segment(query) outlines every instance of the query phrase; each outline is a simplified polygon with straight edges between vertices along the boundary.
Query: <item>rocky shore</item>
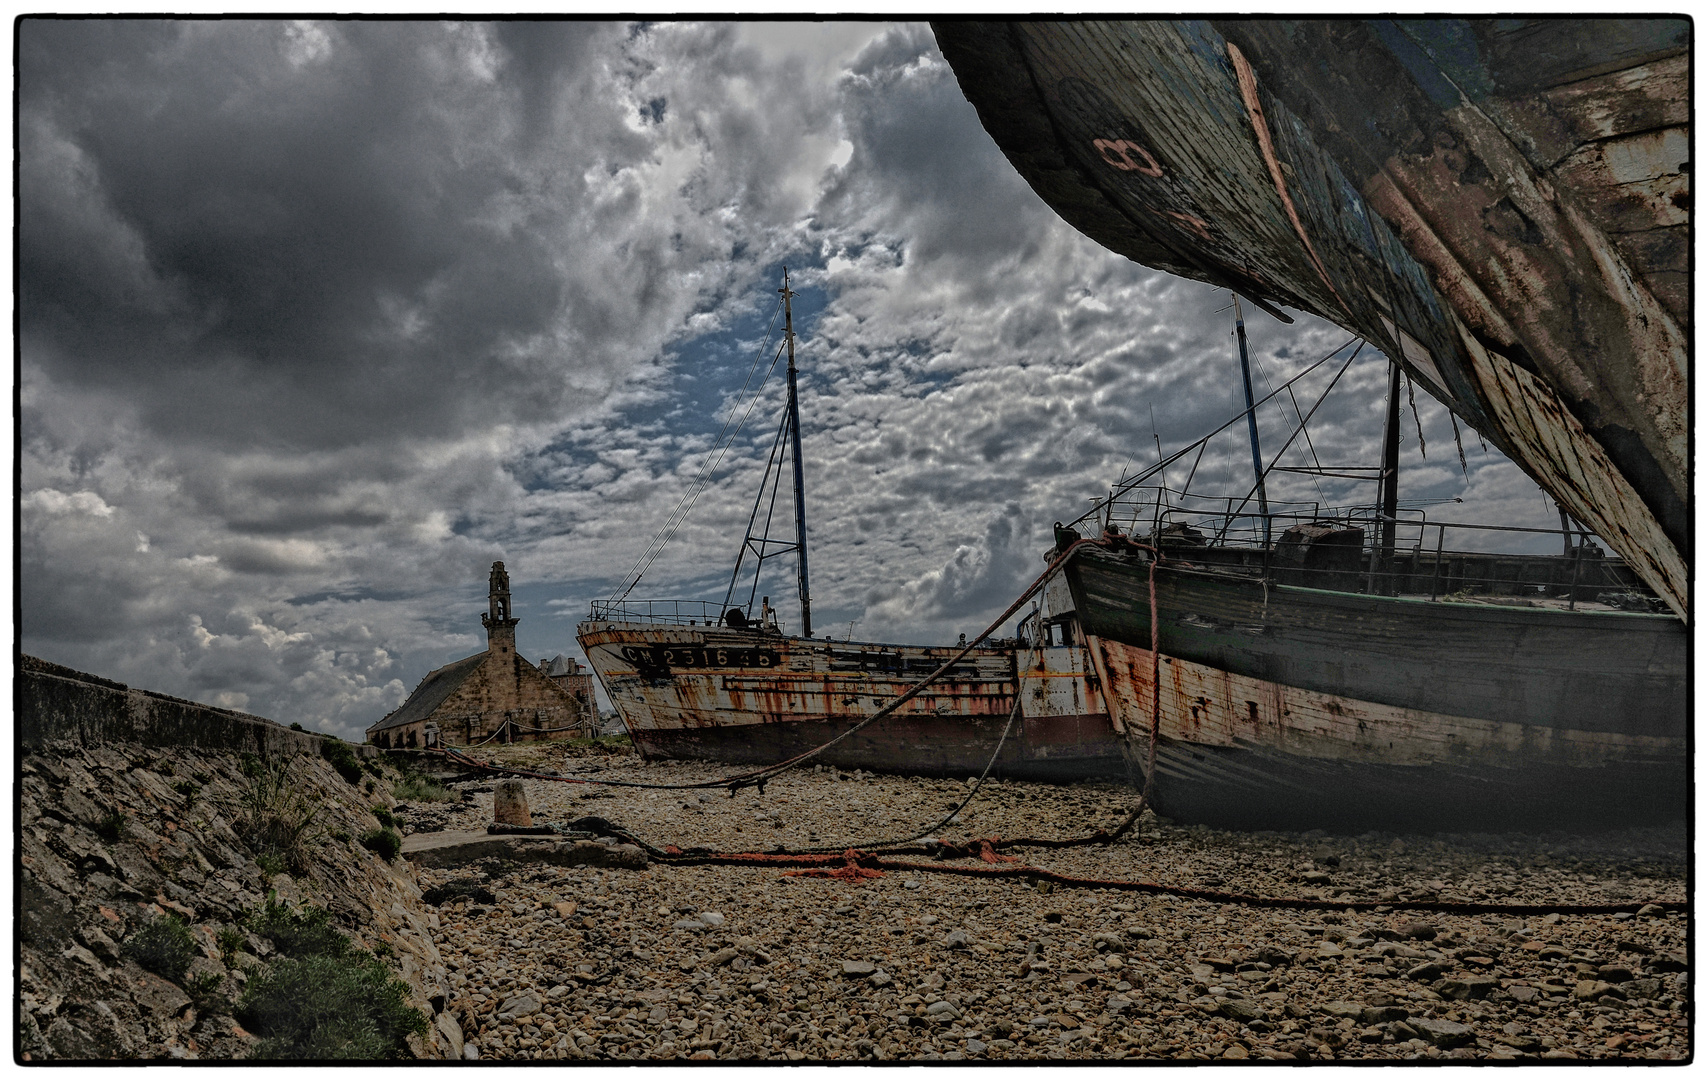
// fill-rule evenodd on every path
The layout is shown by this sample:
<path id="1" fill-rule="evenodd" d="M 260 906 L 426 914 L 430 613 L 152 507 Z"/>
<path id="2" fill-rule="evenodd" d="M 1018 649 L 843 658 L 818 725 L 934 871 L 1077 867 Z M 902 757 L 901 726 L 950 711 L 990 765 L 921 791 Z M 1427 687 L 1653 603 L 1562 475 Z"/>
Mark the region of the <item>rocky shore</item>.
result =
<path id="1" fill-rule="evenodd" d="M 1147 814 L 1133 833 L 1113 845 L 1009 851 L 1023 863 L 1072 876 L 1319 899 L 1321 908 L 1286 910 L 1163 895 L 1043 886 L 1016 879 L 910 871 L 855 878 L 792 876 L 782 867 L 651 865 L 642 871 L 487 860 L 417 872 L 434 941 L 450 982 L 446 1013 L 461 1023 L 467 1059 L 763 1059 L 784 1061 L 1092 1059 L 1681 1059 L 1690 1055 L 1686 915 L 1639 906 L 1687 899 L 1688 842 L 1685 826 L 1588 834 L 1423 836 L 1230 833 L 1174 825 Z M 739 851 L 870 846 L 936 823 L 968 793 L 967 779 L 873 776 L 807 768 L 736 795 L 527 781 L 535 823 L 601 817 L 651 844 Z M 1119 822 L 1134 796 L 1119 785 L 988 782 L 942 838 L 1076 837 Z M 482 748 L 481 757 L 583 778 L 683 784 L 725 775 L 720 767 L 539 747 Z M 481 828 L 491 820 L 494 778 L 455 785 L 472 792 L 462 804 L 413 804 L 400 816 L 411 832 Z M 1630 904 L 1618 915 L 1424 913 L 1405 905 L 1423 900 L 1549 905 Z M 1382 910 L 1350 912 L 1348 901 L 1380 901 Z"/>

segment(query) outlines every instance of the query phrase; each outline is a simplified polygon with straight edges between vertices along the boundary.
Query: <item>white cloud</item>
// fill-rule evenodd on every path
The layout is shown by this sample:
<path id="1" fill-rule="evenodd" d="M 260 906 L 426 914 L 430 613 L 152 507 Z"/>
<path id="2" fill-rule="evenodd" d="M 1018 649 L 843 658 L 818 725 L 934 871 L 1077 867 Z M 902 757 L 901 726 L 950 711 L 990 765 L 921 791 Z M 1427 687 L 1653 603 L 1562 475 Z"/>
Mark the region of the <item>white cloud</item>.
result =
<path id="1" fill-rule="evenodd" d="M 983 627 L 1039 569 L 1051 522 L 1076 515 L 1122 471 L 1155 459 L 1150 413 L 1170 450 L 1237 411 L 1225 294 L 1137 267 L 1083 238 L 1040 202 L 986 137 L 924 26 L 875 24 L 235 22 L 28 22 L 20 28 L 21 594 L 24 650 L 125 681 L 358 738 L 432 668 L 481 648 L 487 566 L 502 557 L 513 575 L 524 655 L 575 654 L 574 621 L 618 583 L 690 485 L 759 349 L 784 263 L 796 288 L 815 622 L 875 637 L 940 641 Z M 782 400 L 779 377 L 640 592 L 722 599 Z M 1444 412 L 1420 400 L 1430 461 L 1405 466 L 1429 497 L 1463 496 L 1453 514 L 1547 513 L 1516 471 L 1469 445 L 1470 482 L 1460 476 Z M 1380 435 L 1380 366 L 1358 364 L 1312 431 L 1323 461 L 1368 458 Z M 1276 383 L 1345 337 L 1309 317 L 1290 329 L 1254 316 L 1252 344 Z M 1211 446 L 1194 486 L 1238 486 L 1250 459 L 1231 434 Z M 792 570 L 773 560 L 760 587 L 792 619 Z M 1278 403 L 1261 416 L 1267 446 L 1286 433 Z M 1309 486 L 1279 484 L 1277 497 L 1318 497 Z"/>

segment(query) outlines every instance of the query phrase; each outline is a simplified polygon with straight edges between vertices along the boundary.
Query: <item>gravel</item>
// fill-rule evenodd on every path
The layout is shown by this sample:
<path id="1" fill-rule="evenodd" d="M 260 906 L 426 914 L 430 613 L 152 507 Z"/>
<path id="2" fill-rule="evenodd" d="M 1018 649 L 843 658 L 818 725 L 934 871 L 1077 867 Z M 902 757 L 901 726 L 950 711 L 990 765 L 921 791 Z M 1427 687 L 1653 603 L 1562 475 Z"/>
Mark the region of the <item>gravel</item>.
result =
<path id="1" fill-rule="evenodd" d="M 417 872 L 423 889 L 460 881 L 490 888 L 493 904 L 453 892 L 429 919 L 452 985 L 447 1010 L 462 1024 L 470 1059 L 923 1060 L 1114 1059 L 1677 1059 L 1689 1056 L 1687 919 L 1665 911 L 1605 916 L 1417 913 L 1404 899 L 1562 905 L 1682 901 L 1688 896 L 1686 826 L 1581 834 L 1448 835 L 1233 833 L 1173 825 L 1147 814 L 1134 834 L 1113 846 L 1010 850 L 1025 863 L 1068 875 L 1322 899 L 1321 909 L 1277 910 L 1167 896 L 1031 885 L 1023 880 L 906 871 L 855 880 L 788 876 L 780 866 L 651 866 L 643 871 L 485 863 Z M 560 824 L 595 814 L 653 844 L 752 852 L 897 840 L 936 822 L 967 793 L 967 779 L 876 776 L 806 768 L 737 794 L 610 788 L 527 780 L 532 820 Z M 944 838 L 1077 836 L 1121 820 L 1134 793 L 1102 782 L 1061 786 L 989 781 Z M 484 748 L 478 756 L 579 777 L 677 784 L 718 778 L 733 769 L 532 747 Z M 475 792 L 464 804 L 411 805 L 400 815 L 410 831 L 480 828 L 492 819 L 492 780 L 456 785 Z M 1377 899 L 1393 909 L 1353 913 L 1335 903 Z"/>

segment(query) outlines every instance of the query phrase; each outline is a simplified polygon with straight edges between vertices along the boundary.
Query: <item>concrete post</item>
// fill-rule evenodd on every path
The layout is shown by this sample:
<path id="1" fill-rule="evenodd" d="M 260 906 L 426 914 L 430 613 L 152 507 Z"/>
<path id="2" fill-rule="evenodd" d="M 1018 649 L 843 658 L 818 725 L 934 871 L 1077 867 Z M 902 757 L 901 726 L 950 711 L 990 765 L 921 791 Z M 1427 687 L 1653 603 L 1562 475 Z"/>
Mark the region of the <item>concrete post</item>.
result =
<path id="1" fill-rule="evenodd" d="M 494 802 L 494 818 L 496 824 L 529 827 L 533 825 L 526 797 L 523 782 L 519 780 L 504 780 L 496 784 Z"/>

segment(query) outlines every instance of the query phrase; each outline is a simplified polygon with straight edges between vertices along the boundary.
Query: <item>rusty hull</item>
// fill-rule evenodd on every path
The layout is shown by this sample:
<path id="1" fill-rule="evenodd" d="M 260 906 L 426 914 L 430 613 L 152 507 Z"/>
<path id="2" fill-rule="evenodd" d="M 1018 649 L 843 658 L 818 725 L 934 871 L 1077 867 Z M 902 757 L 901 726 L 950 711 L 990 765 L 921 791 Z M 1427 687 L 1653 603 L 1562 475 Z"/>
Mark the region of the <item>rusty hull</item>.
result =
<path id="1" fill-rule="evenodd" d="M 1150 565 L 1141 559 L 1088 550 L 1073 558 L 1066 571 L 1105 700 L 1136 764 L 1148 760 L 1153 685 L 1159 689 L 1156 803 L 1164 814 L 1198 822 L 1258 828 L 1343 826 L 1476 829 L 1522 828 L 1575 817 L 1600 822 L 1683 817 L 1690 809 L 1688 634 L 1680 620 L 1664 615 L 1497 605 L 1335 592 L 1165 562 L 1155 570 L 1155 617 L 1160 640 L 1160 678 L 1152 684 Z"/>
<path id="2" fill-rule="evenodd" d="M 1617 551 L 1680 616 L 1687 615 L 1689 526 L 1689 23 L 1685 19 L 961 22 L 935 26 L 939 43 L 985 127 L 1030 185 L 1071 224 L 1114 251 L 1160 269 L 1235 289 L 1273 312 L 1285 304 L 1323 316 L 1379 345 L 1431 393 L 1497 445 Z"/>
<path id="3" fill-rule="evenodd" d="M 1160 715 L 1153 803 L 1166 817 L 1230 828 L 1375 828 L 1483 831 L 1677 820 L 1690 806 L 1690 772 L 1684 736 L 1601 731 L 1493 721 L 1367 701 L 1232 673 L 1164 654 L 1161 660 Z M 1148 759 L 1152 668 L 1150 650 L 1094 637 L 1091 652 L 1111 691 L 1135 766 Z"/>
<path id="4" fill-rule="evenodd" d="M 958 649 L 805 639 L 751 630 L 600 621 L 581 624 L 579 642 L 643 756 L 768 765 L 821 745 L 889 703 L 953 656 Z M 1126 766 L 1099 696 L 1084 686 L 1089 662 L 1073 663 L 1058 655 L 1048 670 L 1039 654 L 1065 651 L 977 648 L 942 680 L 903 707 L 826 751 L 817 760 L 842 767 L 917 774 L 975 775 L 984 768 L 1002 735 L 1022 686 L 1032 695 L 992 772 L 1016 778 L 1064 781 L 1124 773 Z"/>

